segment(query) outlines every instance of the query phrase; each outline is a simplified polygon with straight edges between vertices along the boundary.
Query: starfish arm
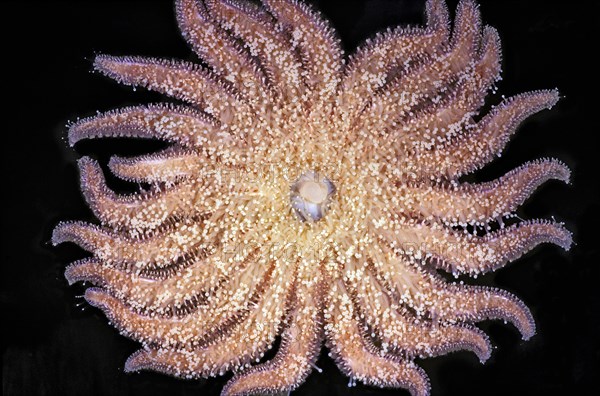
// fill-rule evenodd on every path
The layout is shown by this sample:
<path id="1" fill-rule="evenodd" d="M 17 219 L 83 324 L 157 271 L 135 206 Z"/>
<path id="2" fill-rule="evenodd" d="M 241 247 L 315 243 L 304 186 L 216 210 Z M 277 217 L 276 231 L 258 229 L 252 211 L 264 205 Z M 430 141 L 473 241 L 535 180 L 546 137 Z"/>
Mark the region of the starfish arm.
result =
<path id="1" fill-rule="evenodd" d="M 128 107 L 103 113 L 96 116 L 83 119 L 76 122 L 69 129 L 69 142 L 71 146 L 82 140 L 89 139 L 112 137 L 132 137 L 150 139 L 159 139 L 178 144 L 182 146 L 194 148 L 213 148 L 220 144 L 226 144 L 233 139 L 231 135 L 220 132 L 220 128 L 206 115 L 197 110 L 188 107 L 160 104 L 162 105 L 155 105 Z"/>
<path id="2" fill-rule="evenodd" d="M 451 41 L 453 49 L 450 52 L 450 57 L 444 60 L 457 63 L 451 66 L 457 71 L 471 63 L 473 58 L 477 51 L 481 37 L 481 18 L 478 5 L 472 0 L 461 0 L 457 7 Z"/>
<path id="3" fill-rule="evenodd" d="M 203 177 L 204 171 L 207 175 L 214 171 L 214 166 L 211 166 L 212 159 L 204 155 L 191 150 L 185 149 L 178 147 L 171 147 L 160 152 L 141 156 L 131 157 L 112 156 L 109 162 L 108 166 L 112 173 L 121 179 L 132 182 L 145 183 L 166 183 L 171 184 L 186 179 L 194 178 L 198 179 Z"/>
<path id="4" fill-rule="evenodd" d="M 167 190 L 147 193 L 141 193 L 125 196 L 119 196 L 107 187 L 101 168 L 97 162 L 87 157 L 82 157 L 79 162 L 83 195 L 94 213 L 102 222 L 116 228 L 138 231 L 149 231 L 157 228 L 171 217 L 200 215 L 203 208 L 207 210 L 215 207 L 215 196 L 220 189 L 214 181 L 205 181 L 194 183 L 180 183 Z"/>
<path id="5" fill-rule="evenodd" d="M 486 335 L 475 327 L 466 325 L 439 325 L 427 320 L 415 318 L 412 314 L 395 303 L 384 287 L 375 278 L 368 268 L 368 262 L 359 263 L 352 260 L 346 265 L 346 285 L 356 304 L 356 309 L 360 316 L 364 317 L 374 337 L 380 340 L 383 350 L 410 357 L 429 357 L 447 354 L 453 351 L 466 350 L 475 353 L 482 362 L 490 358 L 491 346 Z"/>
<path id="6" fill-rule="evenodd" d="M 248 3 L 244 3 L 234 0 L 206 0 L 205 2 L 209 11 L 220 24 L 224 28 L 243 41 L 252 55 L 258 57 L 261 64 L 266 70 L 270 82 L 279 93 L 283 95 L 283 99 L 287 103 L 293 98 L 298 98 L 302 96 L 304 84 L 302 65 L 299 59 L 282 29 L 262 7 Z"/>
<path id="7" fill-rule="evenodd" d="M 568 183 L 570 176 L 570 170 L 561 161 L 550 159 L 545 159 L 530 162 L 509 172 L 498 179 L 488 182 L 476 184 L 467 183 L 455 185 L 433 186 L 425 184 L 408 185 L 401 188 L 401 194 L 409 198 L 403 201 L 405 209 L 421 218 L 432 219 L 454 225 L 461 224 L 486 223 L 492 220 L 500 218 L 513 212 L 545 182 L 554 179 Z"/>
<path id="8" fill-rule="evenodd" d="M 108 261 L 103 261 L 95 257 L 78 261 L 67 267 L 65 274 L 70 284 L 80 281 L 88 281 L 94 284 L 108 288 L 113 292 L 122 289 L 129 291 L 141 284 L 148 289 L 153 289 L 156 284 L 154 281 L 164 280 L 176 274 L 181 274 L 184 270 L 202 262 L 210 255 L 212 250 L 201 248 L 194 248 L 189 252 L 179 257 L 171 263 L 140 262 Z"/>
<path id="9" fill-rule="evenodd" d="M 184 101 L 195 105 L 223 124 L 229 124 L 233 118 L 234 109 L 245 104 L 229 83 L 219 80 L 217 76 L 196 64 L 181 61 L 139 57 L 119 57 L 104 55 L 98 55 L 94 62 L 95 69 L 122 84 L 144 87 Z"/>
<path id="10" fill-rule="evenodd" d="M 492 161 L 495 157 L 499 156 L 520 123 L 533 114 L 552 107 L 557 103 L 559 96 L 557 90 L 543 90 L 518 95 L 508 99 L 495 108 L 478 123 L 468 128 L 462 133 L 444 144 L 427 151 L 420 151 L 410 159 L 410 165 L 406 165 L 421 172 L 425 175 L 441 174 L 450 179 L 456 179 L 462 175 L 472 173 Z"/>
<path id="11" fill-rule="evenodd" d="M 325 330 L 326 342 L 331 354 L 339 369 L 353 380 L 360 380 L 366 384 L 380 387 L 399 388 L 405 388 L 414 396 L 424 396 L 429 395 L 430 388 L 429 379 L 423 370 L 412 362 L 403 360 L 395 356 L 383 353 L 370 342 L 361 325 L 357 320 L 355 311 L 351 300 L 341 280 L 337 280 L 331 285 L 327 297 L 325 315 Z"/>
<path id="12" fill-rule="evenodd" d="M 340 42 L 333 29 L 321 15 L 306 4 L 295 0 L 265 0 L 264 2 L 267 8 L 286 29 L 291 36 L 293 47 L 299 49 L 301 53 L 303 66 L 307 73 L 307 82 L 312 89 L 316 99 L 315 107 L 319 107 L 318 103 L 328 103 L 330 98 L 336 93 L 340 78 L 342 66 L 343 53 Z"/>
<path id="13" fill-rule="evenodd" d="M 440 313 L 441 320 L 468 322 L 476 322 L 484 320 L 502 320 L 513 324 L 518 330 L 525 341 L 535 335 L 535 322 L 529 309 L 520 299 L 505 290 L 489 287 L 452 284 L 447 285 L 442 284 L 437 293 L 439 299 L 435 302 L 441 304 L 435 307 Z M 445 303 L 442 303 L 441 299 L 445 299 Z"/>
<path id="14" fill-rule="evenodd" d="M 176 317 L 180 318 L 200 310 L 205 311 L 222 307 L 228 293 L 237 293 L 237 298 L 248 297 L 256 290 L 268 273 L 268 267 L 257 267 L 255 252 L 245 252 L 232 261 L 221 261 L 217 255 L 197 257 L 186 269 L 174 272 L 163 278 L 152 278 L 145 275 L 111 266 L 94 259 L 86 259 L 78 261 L 68 266 L 65 275 L 69 283 L 88 281 L 105 289 L 111 295 L 123 302 L 136 313 L 147 316 L 169 318 Z"/>
<path id="15" fill-rule="evenodd" d="M 477 58 L 473 67 L 453 82 L 449 89 L 435 97 L 425 98 L 416 110 L 410 112 L 398 121 L 396 130 L 391 133 L 398 142 L 394 144 L 410 154 L 412 150 L 427 149 L 448 139 L 460 133 L 465 126 L 472 122 L 472 118 L 485 101 L 485 97 L 489 90 L 500 77 L 501 63 L 501 54 L 500 41 L 497 31 L 490 27 L 484 27 L 482 44 Z"/>
<path id="16" fill-rule="evenodd" d="M 96 225 L 82 222 L 62 222 L 54 230 L 51 241 L 55 244 L 67 242 L 75 243 L 84 249 L 93 253 L 95 257 L 105 262 L 123 263 L 129 266 L 140 268 L 149 267 L 154 267 L 158 268 L 165 267 L 201 248 L 203 244 L 197 241 L 202 241 L 201 236 L 205 229 L 205 221 L 195 219 L 186 219 L 169 231 L 148 237 L 131 237 L 118 232 L 100 227 Z"/>
<path id="17" fill-rule="evenodd" d="M 451 44 L 448 49 L 439 54 L 424 57 L 413 64 L 408 65 L 388 84 L 374 97 L 369 105 L 360 115 L 355 126 L 359 130 L 366 128 L 384 135 L 391 130 L 397 129 L 397 121 L 417 110 L 424 100 L 429 100 L 443 96 L 444 88 L 470 71 L 477 56 L 477 50 L 481 37 L 479 9 L 471 0 L 460 2 L 457 11 L 457 16 Z"/>
<path id="18" fill-rule="evenodd" d="M 401 314 L 393 310 L 389 310 L 389 317 L 384 317 L 379 324 L 373 327 L 375 334 L 386 346 L 392 352 L 401 356 L 407 356 L 413 358 L 426 358 L 446 355 L 453 352 L 466 351 L 474 353 L 482 364 L 490 358 L 492 346 L 486 334 L 475 326 L 464 324 L 424 324 L 419 321 L 411 321 L 404 317 L 408 312 Z"/>
<path id="19" fill-rule="evenodd" d="M 237 318 L 234 314 L 240 315 L 245 311 L 245 307 L 238 305 L 220 307 L 211 305 L 198 307 L 192 310 L 183 318 L 176 317 L 172 318 L 137 313 L 128 306 L 102 289 L 88 288 L 85 295 L 86 300 L 89 304 L 102 310 L 109 320 L 119 331 L 122 335 L 140 342 L 166 349 L 173 348 L 200 349 L 208 341 L 228 328 L 237 324 Z"/>
<path id="20" fill-rule="evenodd" d="M 320 351 L 322 340 L 322 301 L 321 291 L 324 287 L 320 275 L 320 271 L 311 271 L 312 263 L 301 263 L 298 280 L 294 294 L 293 307 L 290 311 L 287 326 L 281 336 L 281 344 L 274 358 L 269 361 L 250 368 L 234 376 L 223 389 L 222 396 L 238 396 L 262 393 L 271 393 L 289 391 L 298 387 L 305 379 L 311 371 Z"/>
<path id="21" fill-rule="evenodd" d="M 378 34 L 372 39 L 367 40 L 350 58 L 344 74 L 340 102 L 342 111 L 355 117 L 373 95 L 377 93 L 385 84 L 389 83 L 395 70 L 402 69 L 404 64 L 414 62 L 414 60 L 424 55 L 430 55 L 442 45 L 447 43 L 449 32 L 449 20 L 447 7 L 443 0 L 427 0 L 427 15 L 428 25 L 426 29 L 415 29 L 397 28 Z"/>
<path id="22" fill-rule="evenodd" d="M 213 291 L 206 289 L 204 294 L 191 291 L 192 295 L 186 301 L 189 305 L 195 299 L 199 305 L 191 305 L 184 308 L 161 304 L 166 310 L 156 312 L 151 311 L 141 312 L 107 292 L 101 289 L 92 289 L 92 294 L 86 296 L 86 300 L 92 305 L 102 309 L 111 322 L 119 329 L 122 334 L 141 342 L 166 348 L 176 347 L 201 348 L 207 344 L 225 336 L 238 326 L 245 322 L 257 324 L 262 311 L 269 309 L 269 304 L 273 303 L 271 289 L 268 284 L 272 274 L 272 265 L 270 270 L 251 268 L 242 275 L 237 274 L 219 285 L 214 280 L 211 288 L 220 290 Z M 265 272 L 253 280 L 251 273 L 255 271 Z M 248 287 L 247 281 L 256 282 L 254 290 Z M 175 308 L 179 310 L 176 315 L 165 315 L 164 312 L 174 312 Z M 169 297 L 165 290 L 162 295 Z M 266 292 L 266 297 L 261 295 Z M 200 280 L 207 283 L 205 279 Z"/>
<path id="23" fill-rule="evenodd" d="M 407 224 L 399 227 L 393 231 L 385 231 L 381 234 L 386 244 L 390 244 L 398 254 L 409 254 L 417 259 L 426 258 L 434 266 L 455 274 L 466 274 L 475 275 L 495 270 L 502 267 L 507 263 L 515 260 L 542 243 L 552 243 L 568 250 L 572 242 L 571 233 L 558 223 L 538 220 L 536 221 L 525 221 L 501 230 L 493 232 L 481 237 L 449 230 L 444 227 L 419 224 Z"/>
<path id="24" fill-rule="evenodd" d="M 428 272 L 414 262 L 391 253 L 382 261 L 374 261 L 373 270 L 377 277 L 397 301 L 407 305 L 419 316 L 427 317 L 436 322 L 445 323 L 469 323 L 492 319 L 499 319 L 513 324 L 520 332 L 524 339 L 529 339 L 535 332 L 535 323 L 529 310 L 524 303 L 515 296 L 503 290 L 489 287 L 470 286 L 453 283 L 448 283 L 435 274 Z"/>
<path id="25" fill-rule="evenodd" d="M 180 315 L 194 311 L 205 302 L 204 292 L 197 293 L 193 290 L 189 290 L 189 284 L 196 285 L 200 284 L 198 279 L 179 279 L 157 280 L 131 274 L 124 270 L 106 265 L 95 259 L 85 259 L 70 264 L 65 271 L 65 276 L 70 285 L 76 282 L 89 282 L 105 289 L 112 295 L 122 301 L 136 312 L 147 315 L 149 314 L 170 317 L 174 315 Z M 173 295 L 168 288 L 171 285 L 178 292 Z M 177 283 L 183 283 L 180 291 Z M 211 278 L 202 278 L 203 282 Z"/>
<path id="26" fill-rule="evenodd" d="M 252 302 L 249 314 L 240 321 L 231 326 L 227 326 L 223 329 L 217 327 L 216 331 L 220 333 L 218 337 L 211 339 L 200 348 L 188 349 L 148 349 L 137 352 L 128 359 L 125 367 L 126 371 L 153 370 L 180 377 L 193 378 L 221 375 L 230 370 L 236 371 L 249 366 L 251 361 L 259 359 L 275 340 L 276 335 L 280 333 L 290 296 L 290 290 L 293 289 L 295 271 L 285 271 L 283 267 L 289 268 L 289 263 L 277 262 L 271 276 L 273 280 L 266 285 L 264 292 L 259 293 L 258 301 Z"/>
<path id="27" fill-rule="evenodd" d="M 140 271 L 133 271 L 113 266 L 92 258 L 80 260 L 68 266 L 65 272 L 65 277 L 70 284 L 81 281 L 88 281 L 107 290 L 111 295 L 124 302 L 136 312 L 146 315 L 165 317 L 181 317 L 193 312 L 201 306 L 214 307 L 222 302 L 218 299 L 235 290 L 241 294 L 248 295 L 258 287 L 260 281 L 266 276 L 268 267 L 258 267 L 254 265 L 257 261 L 254 252 L 241 252 L 232 260 L 222 261 L 218 256 L 205 253 L 191 260 L 187 268 L 172 272 L 162 278 L 150 277 Z"/>
<path id="28" fill-rule="evenodd" d="M 203 2 L 196 0 L 176 0 L 176 7 L 177 20 L 183 36 L 202 60 L 206 61 L 221 78 L 232 83 L 236 90 L 242 93 L 246 99 L 250 101 L 260 98 L 268 89 L 265 75 L 259 65 L 241 45 L 210 16 Z"/>

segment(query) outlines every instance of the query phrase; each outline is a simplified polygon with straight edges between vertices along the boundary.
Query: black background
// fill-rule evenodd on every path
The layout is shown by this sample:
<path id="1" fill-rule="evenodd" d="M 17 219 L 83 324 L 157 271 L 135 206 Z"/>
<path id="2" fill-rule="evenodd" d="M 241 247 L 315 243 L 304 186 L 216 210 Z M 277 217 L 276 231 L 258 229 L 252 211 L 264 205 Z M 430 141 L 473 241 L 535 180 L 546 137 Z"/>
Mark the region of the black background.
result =
<path id="1" fill-rule="evenodd" d="M 128 142 L 83 144 L 77 152 L 66 147 L 66 122 L 95 112 L 134 103 L 161 101 L 160 95 L 125 88 L 89 71 L 94 54 L 100 52 L 118 55 L 131 54 L 193 59 L 175 24 L 171 0 L 161 1 L 2 2 L 2 90 L 4 102 L 1 131 L 3 185 L 1 275 L 3 394 L 8 395 L 152 395 L 157 394 L 217 395 L 227 377 L 205 381 L 183 381 L 152 373 L 129 375 L 122 373 L 124 359 L 139 346 L 120 336 L 97 310 L 79 304 L 82 288 L 67 286 L 62 274 L 67 263 L 85 254 L 74 246 L 51 247 L 48 243 L 53 226 L 61 219 L 93 219 L 80 196 L 75 159 L 82 154 L 96 153 L 103 160 L 111 153 L 132 153 L 157 148 L 151 144 L 139 145 Z M 552 246 L 543 246 L 499 272 L 482 278 L 477 283 L 492 284 L 515 292 L 530 306 L 538 324 L 538 335 L 524 343 L 513 328 L 499 323 L 482 323 L 496 347 L 491 358 L 484 366 L 466 351 L 421 362 L 432 379 L 433 395 L 510 394 L 596 394 L 600 388 L 594 377 L 600 370 L 598 274 L 598 229 L 600 209 L 598 182 L 598 90 L 591 87 L 598 81 L 597 62 L 589 58 L 598 48 L 598 38 L 594 31 L 599 23 L 592 1 L 504 0 L 480 0 L 484 21 L 499 29 L 503 42 L 503 79 L 499 85 L 501 94 L 510 95 L 529 90 L 558 87 L 565 98 L 552 111 L 540 113 L 526 122 L 500 159 L 477 175 L 480 181 L 496 177 L 527 160 L 547 156 L 559 157 L 573 169 L 573 185 L 549 182 L 519 212 L 524 218 L 556 216 L 574 232 L 577 245 L 567 254 Z M 422 20 L 423 0 L 321 0 L 317 4 L 341 34 L 346 49 L 351 49 L 380 28 Z M 352 389 L 323 351 L 319 364 L 326 372 L 312 374 L 295 395 L 377 395 L 408 394 L 398 390 L 381 390 L 360 385 Z"/>

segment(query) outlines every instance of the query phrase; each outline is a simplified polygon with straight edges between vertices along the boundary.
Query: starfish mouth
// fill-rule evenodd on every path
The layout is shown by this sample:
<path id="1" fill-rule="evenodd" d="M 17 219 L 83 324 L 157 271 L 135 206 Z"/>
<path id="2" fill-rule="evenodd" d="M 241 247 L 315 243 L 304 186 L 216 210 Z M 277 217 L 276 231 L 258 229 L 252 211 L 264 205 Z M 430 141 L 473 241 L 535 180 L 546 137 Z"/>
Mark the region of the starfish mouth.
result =
<path id="1" fill-rule="evenodd" d="M 326 214 L 329 209 L 333 196 L 337 189 L 331 180 L 315 171 L 311 170 L 304 173 L 290 186 L 290 199 L 291 205 L 300 220 L 306 222 L 316 222 L 322 219 Z"/>

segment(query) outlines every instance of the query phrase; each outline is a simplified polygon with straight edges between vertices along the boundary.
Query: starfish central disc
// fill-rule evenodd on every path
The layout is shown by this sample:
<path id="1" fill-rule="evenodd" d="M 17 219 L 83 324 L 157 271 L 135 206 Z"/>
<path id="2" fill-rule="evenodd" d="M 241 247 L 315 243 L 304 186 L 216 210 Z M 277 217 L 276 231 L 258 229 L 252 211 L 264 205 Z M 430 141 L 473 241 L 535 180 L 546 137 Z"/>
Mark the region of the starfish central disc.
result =
<path id="1" fill-rule="evenodd" d="M 304 221 L 315 222 L 323 218 L 329 208 L 332 197 L 336 190 L 332 181 L 315 171 L 309 171 L 302 174 L 292 185 L 290 189 L 290 198 L 292 207 L 300 220 Z"/>

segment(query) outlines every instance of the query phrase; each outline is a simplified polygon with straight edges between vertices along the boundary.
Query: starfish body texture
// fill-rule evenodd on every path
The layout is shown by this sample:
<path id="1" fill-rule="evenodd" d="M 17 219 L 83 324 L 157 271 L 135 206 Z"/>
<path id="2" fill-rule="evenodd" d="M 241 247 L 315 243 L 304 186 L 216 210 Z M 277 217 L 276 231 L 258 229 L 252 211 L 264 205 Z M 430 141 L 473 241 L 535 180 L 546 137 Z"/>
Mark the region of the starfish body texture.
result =
<path id="1" fill-rule="evenodd" d="M 143 185 L 141 192 L 125 196 L 108 189 L 99 162 L 85 156 L 79 162 L 83 194 L 100 223 L 64 222 L 55 227 L 53 243 L 74 242 L 93 255 L 67 266 L 68 282 L 88 281 L 96 285 L 85 292 L 86 301 L 101 309 L 122 334 L 144 345 L 126 361 L 125 371 L 152 370 L 184 378 L 196 378 L 235 373 L 222 392 L 227 396 L 286 391 L 299 387 L 311 371 L 324 343 L 338 366 L 352 380 L 380 387 L 400 387 L 420 396 L 429 394 L 429 380 L 413 360 L 468 349 L 484 362 L 492 352 L 488 338 L 474 323 L 495 318 L 512 323 L 526 340 L 536 332 L 533 318 L 525 304 L 507 291 L 446 280 L 438 271 L 473 277 L 500 268 L 543 242 L 570 248 L 571 234 L 558 222 L 540 220 L 513 222 L 515 210 L 543 183 L 552 178 L 568 182 L 570 170 L 558 160 L 540 159 L 526 164 L 493 181 L 469 184 L 460 180 L 495 159 L 524 118 L 556 104 L 559 95 L 555 90 L 536 91 L 508 98 L 485 114 L 480 114 L 486 95 L 500 77 L 500 39 L 494 27 L 482 26 L 477 5 L 469 0 L 461 0 L 452 25 L 443 0 L 427 0 L 427 26 L 389 29 L 364 43 L 352 56 L 345 56 L 331 26 L 312 8 L 296 0 L 263 0 L 261 4 L 230 0 L 176 0 L 176 14 L 181 31 L 203 65 L 174 60 L 98 55 L 94 69 L 124 84 L 144 87 L 164 94 L 186 104 L 158 104 L 119 109 L 75 122 L 68 133 L 71 146 L 84 139 L 119 137 L 158 139 L 171 144 L 163 151 L 136 157 L 113 157 L 107 166 L 116 177 Z M 262 359 L 279 338 L 278 348 L 272 360 Z"/>

